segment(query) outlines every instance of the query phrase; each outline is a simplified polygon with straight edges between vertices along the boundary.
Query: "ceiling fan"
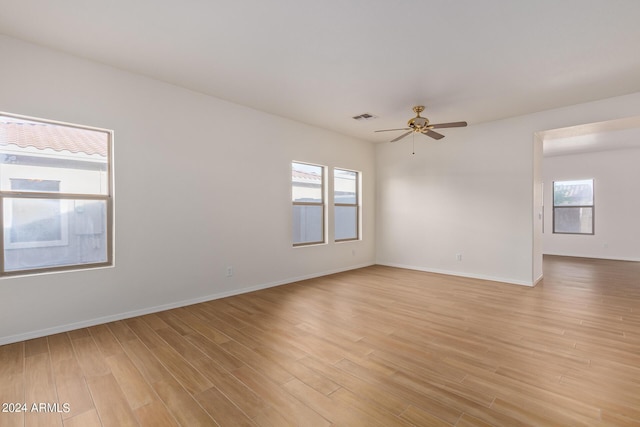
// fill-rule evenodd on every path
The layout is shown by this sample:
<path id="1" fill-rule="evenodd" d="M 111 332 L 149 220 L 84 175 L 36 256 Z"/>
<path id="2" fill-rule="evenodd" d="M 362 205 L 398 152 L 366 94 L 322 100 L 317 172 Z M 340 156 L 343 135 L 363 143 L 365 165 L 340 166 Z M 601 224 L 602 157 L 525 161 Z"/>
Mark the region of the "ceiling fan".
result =
<path id="1" fill-rule="evenodd" d="M 391 142 L 395 142 L 407 136 L 412 133 L 419 133 L 430 137 L 437 140 L 444 138 L 444 135 L 434 131 L 432 129 L 463 127 L 467 126 L 467 122 L 464 121 L 434 124 L 430 124 L 428 119 L 419 115 L 426 108 L 423 106 L 414 106 L 413 109 L 417 116 L 408 121 L 408 126 L 410 127 L 405 128 L 378 130 L 374 132 L 382 132 L 404 130 L 409 131 L 390 141 Z"/>

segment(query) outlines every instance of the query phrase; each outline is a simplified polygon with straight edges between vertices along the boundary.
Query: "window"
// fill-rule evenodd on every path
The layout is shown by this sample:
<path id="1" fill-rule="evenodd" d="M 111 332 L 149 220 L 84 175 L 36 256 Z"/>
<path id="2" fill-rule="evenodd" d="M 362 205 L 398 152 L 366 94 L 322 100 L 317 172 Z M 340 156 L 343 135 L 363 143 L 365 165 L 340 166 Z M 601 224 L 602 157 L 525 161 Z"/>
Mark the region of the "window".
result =
<path id="1" fill-rule="evenodd" d="M 293 212 L 293 246 L 325 243 L 325 213 L 324 167 L 322 166 L 296 162 L 292 162 L 292 190 Z"/>
<path id="2" fill-rule="evenodd" d="M 2 276 L 49 271 L 64 270 L 111 265 L 112 253 L 111 131 L 0 114 L 0 213 L 2 214 L 0 272 Z"/>
<path id="3" fill-rule="evenodd" d="M 584 179 L 586 180 L 558 181 L 553 183 L 553 233 L 578 234 L 594 234 L 594 224 L 593 220 L 594 212 L 594 192 L 593 179 Z"/>
<path id="4" fill-rule="evenodd" d="M 354 171 L 339 169 L 334 169 L 334 203 L 335 241 L 357 240 L 359 237 L 359 173 Z"/>

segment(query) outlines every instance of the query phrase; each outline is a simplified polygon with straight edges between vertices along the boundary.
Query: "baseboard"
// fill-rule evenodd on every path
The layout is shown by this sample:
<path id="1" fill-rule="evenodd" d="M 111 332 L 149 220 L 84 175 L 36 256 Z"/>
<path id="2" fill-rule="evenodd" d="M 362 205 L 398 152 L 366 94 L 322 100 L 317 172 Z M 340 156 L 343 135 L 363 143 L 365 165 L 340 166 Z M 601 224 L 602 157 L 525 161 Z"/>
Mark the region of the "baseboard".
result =
<path id="1" fill-rule="evenodd" d="M 369 263 L 333 270 L 295 277 L 234 290 L 212 294 L 200 297 L 161 305 L 152 307 L 148 307 L 123 313 L 100 317 L 38 330 L 4 337 L 0 337 L 0 345 L 4 345 L 69 331 L 144 315 L 186 306 L 232 296 L 256 291 L 282 285 L 329 275 L 371 266 L 374 263 Z"/>
<path id="2" fill-rule="evenodd" d="M 489 276 L 462 272 L 428 268 L 408 265 L 391 263 L 383 263 L 377 262 L 378 265 L 421 271 L 446 275 L 476 279 L 497 282 L 522 286 L 532 287 L 535 286 L 533 282 L 511 279 L 502 277 Z"/>

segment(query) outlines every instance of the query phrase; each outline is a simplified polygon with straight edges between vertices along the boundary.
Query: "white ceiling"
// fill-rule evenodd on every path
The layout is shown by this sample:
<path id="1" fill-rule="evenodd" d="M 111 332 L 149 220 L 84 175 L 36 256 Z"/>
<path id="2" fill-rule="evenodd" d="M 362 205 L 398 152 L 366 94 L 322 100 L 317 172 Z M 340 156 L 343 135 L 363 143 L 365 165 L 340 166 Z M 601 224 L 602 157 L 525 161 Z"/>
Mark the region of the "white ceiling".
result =
<path id="1" fill-rule="evenodd" d="M 374 129 L 403 127 L 412 115 L 411 106 L 421 104 L 428 106 L 425 114 L 433 123 L 464 120 L 476 123 L 640 91 L 640 24 L 640 0 L 547 0 L 525 1 L 501 0 L 272 0 L 268 1 L 250 0 L 0 0 L 0 33 L 84 57 L 278 115 L 375 142 L 387 141 L 395 133 L 373 134 Z M 380 117 L 372 121 L 357 122 L 350 117 L 366 112 Z M 445 128 L 444 134 L 457 131 Z"/>

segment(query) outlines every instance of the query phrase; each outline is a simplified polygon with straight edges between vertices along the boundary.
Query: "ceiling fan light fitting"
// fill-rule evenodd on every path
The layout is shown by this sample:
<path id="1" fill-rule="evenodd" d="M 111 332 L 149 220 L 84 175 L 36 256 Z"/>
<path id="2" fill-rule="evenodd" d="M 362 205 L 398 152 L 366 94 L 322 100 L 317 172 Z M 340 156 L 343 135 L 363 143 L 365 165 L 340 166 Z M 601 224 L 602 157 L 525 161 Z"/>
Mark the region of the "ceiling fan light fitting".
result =
<path id="1" fill-rule="evenodd" d="M 408 126 L 417 131 L 421 131 L 420 130 L 425 128 L 429 124 L 429 120 L 423 117 L 418 116 L 413 118 L 408 121 Z"/>

